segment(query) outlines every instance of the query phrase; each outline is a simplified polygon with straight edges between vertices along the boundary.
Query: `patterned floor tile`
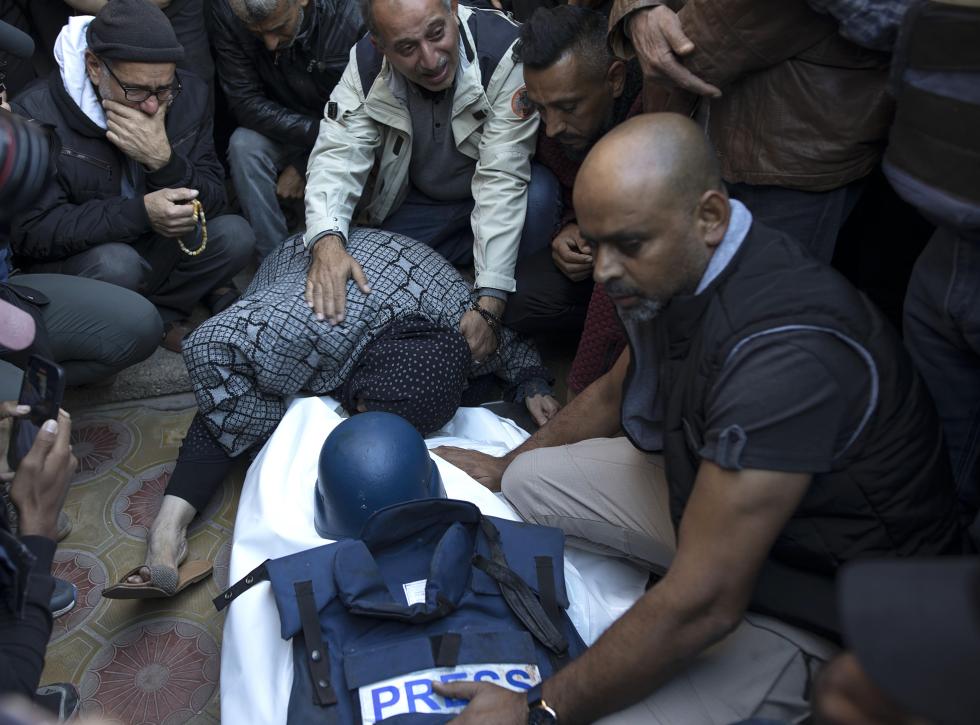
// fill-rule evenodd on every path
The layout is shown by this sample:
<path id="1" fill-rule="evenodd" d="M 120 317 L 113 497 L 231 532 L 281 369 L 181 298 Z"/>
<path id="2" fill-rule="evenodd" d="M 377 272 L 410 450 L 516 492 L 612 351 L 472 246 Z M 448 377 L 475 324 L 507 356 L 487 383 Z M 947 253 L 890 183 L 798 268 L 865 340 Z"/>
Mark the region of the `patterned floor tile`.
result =
<path id="1" fill-rule="evenodd" d="M 184 620 L 163 619 L 135 625 L 121 632 L 94 656 L 81 682 L 80 691 L 83 701 L 83 713 L 116 718 L 133 725 L 154 724 L 168 725 L 185 722 L 194 715 L 203 711 L 217 691 L 220 667 L 219 645 L 214 636 L 196 624 Z"/>
<path id="2" fill-rule="evenodd" d="M 183 436 L 195 410 L 159 410 L 133 405 L 88 412 L 73 411 L 73 448 L 81 463 L 64 508 L 73 519 L 74 529 L 55 554 L 54 574 L 74 582 L 80 593 L 75 610 L 55 622 L 42 681 L 73 681 L 83 694 L 85 712 L 105 714 L 126 725 L 193 723 L 203 725 L 220 722 L 219 686 L 220 642 L 224 616 L 216 613 L 210 600 L 226 585 L 231 537 L 245 464 L 236 467 L 214 499 L 189 529 L 190 558 L 214 561 L 217 580 L 211 578 L 171 599 L 139 601 L 104 600 L 100 590 L 143 560 L 145 531 L 157 512 Z"/>
<path id="3" fill-rule="evenodd" d="M 55 555 L 51 574 L 75 584 L 77 591 L 76 605 L 68 614 L 55 620 L 50 644 L 57 643 L 84 625 L 103 602 L 101 592 L 108 580 L 106 567 L 98 558 L 86 552 L 63 548 L 59 548 Z"/>

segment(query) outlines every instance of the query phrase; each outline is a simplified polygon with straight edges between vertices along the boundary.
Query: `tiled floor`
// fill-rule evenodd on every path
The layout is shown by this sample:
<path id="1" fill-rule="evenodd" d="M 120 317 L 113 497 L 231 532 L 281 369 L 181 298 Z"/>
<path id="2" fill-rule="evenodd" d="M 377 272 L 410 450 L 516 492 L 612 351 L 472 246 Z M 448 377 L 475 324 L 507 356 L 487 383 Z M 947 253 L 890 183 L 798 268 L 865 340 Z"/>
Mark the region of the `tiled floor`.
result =
<path id="1" fill-rule="evenodd" d="M 189 532 L 190 558 L 210 558 L 215 564 L 214 577 L 169 600 L 125 601 L 103 599 L 99 591 L 141 562 L 144 535 L 155 514 L 175 461 L 178 446 L 193 415 L 193 408 L 172 409 L 173 400 L 159 399 L 73 413 L 73 446 L 80 463 L 65 508 L 75 524 L 71 535 L 59 545 L 55 560 L 55 575 L 74 581 L 80 593 L 75 610 L 55 622 L 42 682 L 69 681 L 77 685 L 83 698 L 83 713 L 103 714 L 127 724 L 215 723 L 220 720 L 219 697 L 220 646 L 223 617 L 214 610 L 210 599 L 226 586 L 231 534 L 245 465 L 238 468 Z"/>

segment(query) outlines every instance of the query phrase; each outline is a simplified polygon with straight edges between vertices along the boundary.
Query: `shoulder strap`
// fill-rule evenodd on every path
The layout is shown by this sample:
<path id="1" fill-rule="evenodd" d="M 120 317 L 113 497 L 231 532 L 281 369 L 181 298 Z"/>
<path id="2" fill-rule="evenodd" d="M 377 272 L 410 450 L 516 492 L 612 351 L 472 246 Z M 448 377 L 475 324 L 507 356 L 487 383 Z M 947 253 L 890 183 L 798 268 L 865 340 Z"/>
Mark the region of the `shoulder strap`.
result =
<path id="1" fill-rule="evenodd" d="M 221 611 L 227 607 L 232 601 L 256 584 L 260 582 L 269 580 L 267 565 L 270 560 L 267 559 L 241 579 L 216 597 L 212 601 L 217 611 Z"/>
<path id="2" fill-rule="evenodd" d="M 525 581 L 508 566 L 500 541 L 500 534 L 494 525 L 484 515 L 480 522 L 481 531 L 487 539 L 491 555 L 489 560 L 478 554 L 473 557 L 473 565 L 496 581 L 509 608 L 536 640 L 549 650 L 560 662 L 567 658 L 569 651 L 569 644 L 567 639 L 546 611 L 538 597 Z"/>
<path id="3" fill-rule="evenodd" d="M 518 26 L 500 11 L 471 8 L 467 24 L 476 49 L 470 47 L 464 34 L 463 39 L 464 47 L 471 62 L 476 58 L 480 65 L 482 85 L 485 91 L 499 63 L 518 36 Z"/>
<path id="4" fill-rule="evenodd" d="M 363 94 L 366 98 L 381 69 L 384 57 L 371 41 L 370 34 L 366 34 L 357 42 L 355 55 Z"/>

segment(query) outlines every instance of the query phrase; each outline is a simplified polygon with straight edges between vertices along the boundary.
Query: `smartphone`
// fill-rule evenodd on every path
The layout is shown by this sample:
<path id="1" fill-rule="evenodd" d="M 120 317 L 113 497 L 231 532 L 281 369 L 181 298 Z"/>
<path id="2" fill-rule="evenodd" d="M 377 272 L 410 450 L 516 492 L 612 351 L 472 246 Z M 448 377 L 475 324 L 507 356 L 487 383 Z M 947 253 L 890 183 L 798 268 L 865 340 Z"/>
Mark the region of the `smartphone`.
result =
<path id="1" fill-rule="evenodd" d="M 58 365 L 37 355 L 31 355 L 24 376 L 18 403 L 30 406 L 30 413 L 26 416 L 13 418 L 8 449 L 8 463 L 11 470 L 16 470 L 22 460 L 30 451 L 40 427 L 46 420 L 53 419 L 57 420 L 64 393 L 65 377 L 63 369 Z"/>

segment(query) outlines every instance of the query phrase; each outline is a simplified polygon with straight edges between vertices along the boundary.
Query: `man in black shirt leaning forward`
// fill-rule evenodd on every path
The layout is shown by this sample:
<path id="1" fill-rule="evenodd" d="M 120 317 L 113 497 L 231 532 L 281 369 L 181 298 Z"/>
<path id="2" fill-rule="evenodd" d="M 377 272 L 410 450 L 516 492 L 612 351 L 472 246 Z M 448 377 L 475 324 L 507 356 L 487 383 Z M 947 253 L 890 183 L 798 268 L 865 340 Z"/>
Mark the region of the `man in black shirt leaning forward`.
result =
<path id="1" fill-rule="evenodd" d="M 243 212 L 255 231 L 257 256 L 264 258 L 288 236 L 287 223 L 278 199 L 303 201 L 307 161 L 314 144 L 329 96 L 347 65 L 350 48 L 367 32 L 355 0 L 213 0 L 210 5 L 209 25 L 221 87 L 239 126 L 232 135 L 228 151 L 232 176 Z"/>
<path id="2" fill-rule="evenodd" d="M 447 448 L 437 451 L 504 495 L 525 520 L 562 527 L 571 542 L 626 557 L 664 575 L 581 656 L 526 697 L 483 683 L 436 686 L 441 695 L 472 700 L 458 722 L 523 723 L 546 703 L 563 725 L 591 722 L 645 699 L 710 646 L 750 652 L 739 665 L 764 679 L 774 663 L 738 638 L 747 607 L 833 630 L 833 579 L 839 564 L 861 557 L 939 555 L 963 551 L 962 527 L 935 410 L 899 341 L 877 310 L 831 268 L 809 256 L 796 241 L 752 221 L 751 212 L 727 196 L 715 155 L 696 124 L 676 114 L 651 114 L 626 121 L 599 141 L 584 162 L 573 193 L 580 229 L 595 254 L 594 278 L 604 284 L 626 328 L 630 345 L 617 364 L 517 449 L 501 459 Z M 789 612 L 771 593 L 794 594 L 789 581 L 824 582 L 826 599 L 807 598 L 808 608 Z M 764 714 L 761 701 L 746 702 L 743 693 L 720 686 L 711 695 L 735 712 Z M 711 650 L 717 685 L 740 673 Z M 706 722 L 695 700 L 685 723 Z M 765 589 L 773 571 L 783 584 Z"/>

